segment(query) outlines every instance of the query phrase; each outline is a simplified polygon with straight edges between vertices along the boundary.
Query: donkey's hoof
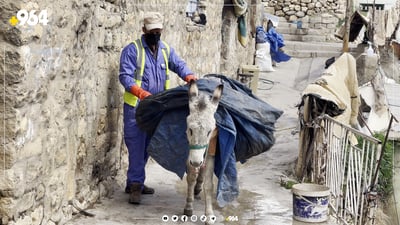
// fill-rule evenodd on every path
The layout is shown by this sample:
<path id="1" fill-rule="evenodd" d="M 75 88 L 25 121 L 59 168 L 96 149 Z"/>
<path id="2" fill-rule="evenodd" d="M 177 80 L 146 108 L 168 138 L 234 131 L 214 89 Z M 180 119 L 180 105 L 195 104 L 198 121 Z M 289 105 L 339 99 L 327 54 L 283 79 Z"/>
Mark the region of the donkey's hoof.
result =
<path id="1" fill-rule="evenodd" d="M 214 216 L 213 215 L 214 219 L 212 219 L 210 218 L 205 221 L 205 225 L 214 225 L 216 220 L 216 217 Z"/>
<path id="2" fill-rule="evenodd" d="M 191 209 L 184 209 L 184 215 L 189 216 L 189 217 L 193 215 L 193 210 Z"/>

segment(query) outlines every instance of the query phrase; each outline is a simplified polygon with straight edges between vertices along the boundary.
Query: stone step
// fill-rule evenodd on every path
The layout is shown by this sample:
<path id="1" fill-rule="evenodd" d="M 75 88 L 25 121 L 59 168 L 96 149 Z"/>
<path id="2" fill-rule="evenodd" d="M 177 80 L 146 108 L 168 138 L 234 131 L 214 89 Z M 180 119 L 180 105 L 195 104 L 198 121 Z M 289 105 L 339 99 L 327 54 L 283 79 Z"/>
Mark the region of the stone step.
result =
<path id="1" fill-rule="evenodd" d="M 322 31 L 314 29 L 310 29 L 309 30 L 308 25 L 304 24 L 302 28 L 298 28 L 297 23 L 283 22 L 284 23 L 280 23 L 276 30 L 278 33 L 284 36 L 284 40 L 301 41 L 308 41 L 313 39 L 314 38 L 319 41 L 325 41 L 326 37 L 327 34 L 323 33 L 319 33 Z"/>
<path id="2" fill-rule="evenodd" d="M 341 52 L 333 51 L 320 51 L 302 50 L 286 50 L 285 48 L 284 52 L 292 57 L 297 58 L 311 58 L 322 57 L 327 58 L 340 56 Z"/>
<path id="3" fill-rule="evenodd" d="M 328 40 L 332 40 L 333 36 L 330 31 L 321 31 L 321 29 L 309 28 L 309 24 L 307 23 L 302 24 L 300 28 L 297 23 L 298 22 L 283 22 L 279 24 L 279 25 L 276 29 L 277 32 L 281 34 L 284 38 L 284 40 L 294 41 L 315 42 L 325 42 Z"/>
<path id="4" fill-rule="evenodd" d="M 297 34 L 282 34 L 284 41 L 290 41 L 307 42 L 326 42 L 327 40 L 327 36 L 325 35 L 308 35 L 303 33 L 299 33 Z"/>
<path id="5" fill-rule="evenodd" d="M 285 45 L 282 49 L 289 55 L 296 58 L 321 57 L 325 57 L 327 58 L 331 57 L 338 56 L 342 53 L 343 43 L 339 42 L 313 42 L 293 41 L 284 41 Z M 355 52 L 357 47 L 355 44 L 349 44 L 350 52 Z"/>
<path id="6" fill-rule="evenodd" d="M 282 29 L 289 28 L 296 28 L 297 30 L 297 23 L 290 22 L 284 21 L 280 21 L 278 25 L 278 27 L 276 27 L 277 32 L 278 31 Z"/>
<path id="7" fill-rule="evenodd" d="M 283 36 L 285 46 L 283 49 L 287 54 L 293 57 L 300 58 L 307 58 L 322 57 L 327 58 L 339 56 L 342 52 L 343 44 L 341 40 L 337 39 L 331 37 L 332 35 L 325 33 L 318 29 L 309 28 L 309 24 L 305 23 L 301 24 L 301 29 L 296 22 L 289 22 L 284 20 L 280 18 L 279 21 L 278 27 L 276 27 L 276 31 Z M 356 47 L 350 44 L 350 52 L 354 52 Z"/>
<path id="8" fill-rule="evenodd" d="M 290 27 L 282 27 L 278 29 L 276 29 L 277 32 L 283 35 L 291 34 L 292 35 L 305 35 L 309 34 L 309 29 L 298 29 L 297 27 L 293 27 L 294 26 Z"/>
<path id="9" fill-rule="evenodd" d="M 293 41 L 286 41 L 285 39 L 284 43 L 285 45 L 285 49 L 299 50 L 303 50 L 318 51 L 318 50 L 323 51 L 341 51 L 342 49 L 343 44 L 338 42 L 313 42 Z M 354 47 L 356 46 L 352 46 L 350 47 Z"/>

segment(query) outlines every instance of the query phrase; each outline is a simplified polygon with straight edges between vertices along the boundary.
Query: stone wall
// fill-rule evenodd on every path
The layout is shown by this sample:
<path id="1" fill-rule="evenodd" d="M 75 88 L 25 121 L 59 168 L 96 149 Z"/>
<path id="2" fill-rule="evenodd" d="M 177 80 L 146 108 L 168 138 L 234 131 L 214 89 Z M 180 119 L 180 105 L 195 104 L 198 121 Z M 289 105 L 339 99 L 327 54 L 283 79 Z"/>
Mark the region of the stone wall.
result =
<path id="1" fill-rule="evenodd" d="M 283 18 L 288 22 L 294 25 L 290 27 L 297 27 L 298 23 L 301 22 L 300 29 L 296 29 L 297 34 L 304 35 L 302 41 L 323 42 L 327 41 L 330 42 L 340 41 L 335 36 L 336 31 L 344 22 L 346 6 L 345 7 L 346 1 L 342 0 L 267 0 L 263 0 L 265 7 L 264 12 Z"/>
<path id="2" fill-rule="evenodd" d="M 279 17 L 285 17 L 289 21 L 295 21 L 299 19 L 303 18 L 307 16 L 313 16 L 325 13 L 328 13 L 336 16 L 340 18 L 344 18 L 345 11 L 346 7 L 345 8 L 346 0 L 271 0 L 263 0 L 266 4 L 266 6 L 273 9 L 273 14 Z"/>
<path id="3" fill-rule="evenodd" d="M 0 111 L 2 116 L 0 162 L 0 224 L 64 224 L 78 208 L 87 208 L 100 197 L 108 194 L 112 183 L 123 183 L 126 169 L 126 152 L 122 136 L 122 87 L 119 83 L 118 77 L 119 55 L 123 47 L 140 36 L 143 16 L 146 12 L 155 10 L 163 12 L 165 16 L 165 26 L 163 37 L 187 62 L 194 72 L 200 76 L 209 73 L 223 73 L 229 76 L 234 76 L 240 63 L 253 64 L 254 41 L 251 37 L 251 28 L 256 22 L 254 18 L 247 17 L 249 40 L 247 46 L 241 46 L 237 40 L 237 23 L 231 5 L 224 7 L 224 2 L 207 2 L 207 27 L 191 27 L 186 25 L 185 10 L 187 1 L 140 0 L 136 1 L 118 0 L 92 1 L 88 0 L 57 1 L 43 0 L 36 1 L 18 0 L 11 1 L 0 0 L 0 41 L 0 82 L 3 86 L 0 101 Z M 21 9 L 47 11 L 49 21 L 47 25 L 18 25 L 14 27 L 7 21 Z M 253 6 L 248 15 L 260 15 L 254 11 L 258 8 Z M 179 83 L 176 78 L 171 82 L 175 85 Z"/>

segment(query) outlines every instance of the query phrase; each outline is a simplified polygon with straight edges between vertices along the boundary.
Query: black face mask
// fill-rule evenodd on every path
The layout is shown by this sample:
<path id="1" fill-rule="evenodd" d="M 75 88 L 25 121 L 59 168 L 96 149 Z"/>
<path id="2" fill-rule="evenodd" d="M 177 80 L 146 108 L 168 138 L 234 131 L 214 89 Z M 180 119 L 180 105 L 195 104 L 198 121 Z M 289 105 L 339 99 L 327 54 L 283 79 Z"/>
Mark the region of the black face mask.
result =
<path id="1" fill-rule="evenodd" d="M 157 45 L 160 39 L 161 35 L 160 33 L 156 34 L 152 33 L 147 33 L 149 34 L 145 34 L 145 40 L 148 45 Z"/>

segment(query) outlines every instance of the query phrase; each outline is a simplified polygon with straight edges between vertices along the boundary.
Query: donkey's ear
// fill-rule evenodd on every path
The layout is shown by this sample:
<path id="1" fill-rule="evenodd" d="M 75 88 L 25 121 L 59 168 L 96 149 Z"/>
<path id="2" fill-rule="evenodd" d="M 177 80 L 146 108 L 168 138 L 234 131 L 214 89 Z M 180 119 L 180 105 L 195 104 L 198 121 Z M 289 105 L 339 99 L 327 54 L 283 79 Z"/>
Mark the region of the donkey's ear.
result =
<path id="1" fill-rule="evenodd" d="M 189 96 L 189 100 L 191 100 L 193 98 L 198 96 L 198 88 L 195 80 L 191 80 L 189 84 L 189 90 L 188 94 Z"/>
<path id="2" fill-rule="evenodd" d="M 221 84 L 217 86 L 213 93 L 212 99 L 211 100 L 213 104 L 218 104 L 221 98 L 223 89 L 223 84 Z"/>

